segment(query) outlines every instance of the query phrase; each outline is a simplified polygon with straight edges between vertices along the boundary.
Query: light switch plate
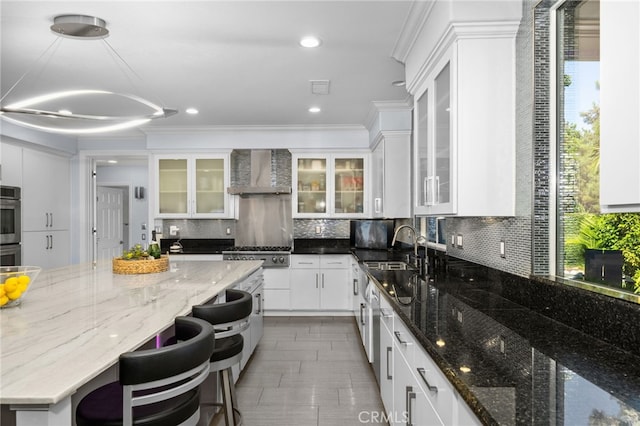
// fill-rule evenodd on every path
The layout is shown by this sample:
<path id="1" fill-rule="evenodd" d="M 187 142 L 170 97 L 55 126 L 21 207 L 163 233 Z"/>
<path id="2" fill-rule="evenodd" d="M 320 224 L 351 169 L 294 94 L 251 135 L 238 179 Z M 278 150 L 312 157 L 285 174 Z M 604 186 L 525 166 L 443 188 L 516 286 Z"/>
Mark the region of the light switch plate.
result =
<path id="1" fill-rule="evenodd" d="M 503 259 L 504 258 L 506 257 L 505 250 L 505 241 L 501 240 L 503 241 L 500 241 L 500 255 Z"/>
<path id="2" fill-rule="evenodd" d="M 460 234 L 459 233 L 456 237 L 456 244 L 457 248 L 463 248 L 463 236 Z"/>

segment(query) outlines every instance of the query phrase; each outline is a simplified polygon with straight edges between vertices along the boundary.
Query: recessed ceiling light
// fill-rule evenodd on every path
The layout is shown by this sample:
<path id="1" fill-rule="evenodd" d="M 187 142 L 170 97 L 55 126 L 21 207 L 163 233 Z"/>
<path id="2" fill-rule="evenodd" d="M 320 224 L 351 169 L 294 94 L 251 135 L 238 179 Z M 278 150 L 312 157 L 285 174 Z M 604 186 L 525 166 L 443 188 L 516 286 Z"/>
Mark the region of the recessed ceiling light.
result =
<path id="1" fill-rule="evenodd" d="M 314 113 L 319 113 L 321 110 L 321 108 L 317 107 L 313 106 L 315 107 L 310 107 L 308 110 L 309 112 Z"/>
<path id="2" fill-rule="evenodd" d="M 187 108 L 185 111 L 186 113 L 194 115 L 199 113 L 198 109 L 191 107 L 192 108 Z"/>
<path id="3" fill-rule="evenodd" d="M 65 109 L 62 109 L 58 111 L 59 114 L 66 115 L 70 115 L 73 113 L 69 110 Z"/>
<path id="4" fill-rule="evenodd" d="M 311 36 L 304 36 L 300 41 L 300 45 L 307 48 L 313 48 L 318 47 L 321 43 L 321 42 L 317 37 Z"/>
<path id="5" fill-rule="evenodd" d="M 397 80 L 395 81 L 391 82 L 392 86 L 399 87 L 404 87 L 406 84 L 407 83 L 403 80 Z"/>
<path id="6" fill-rule="evenodd" d="M 117 164 L 118 162 L 118 160 L 113 160 L 114 159 L 110 160 L 107 160 L 107 163 L 112 164 Z"/>

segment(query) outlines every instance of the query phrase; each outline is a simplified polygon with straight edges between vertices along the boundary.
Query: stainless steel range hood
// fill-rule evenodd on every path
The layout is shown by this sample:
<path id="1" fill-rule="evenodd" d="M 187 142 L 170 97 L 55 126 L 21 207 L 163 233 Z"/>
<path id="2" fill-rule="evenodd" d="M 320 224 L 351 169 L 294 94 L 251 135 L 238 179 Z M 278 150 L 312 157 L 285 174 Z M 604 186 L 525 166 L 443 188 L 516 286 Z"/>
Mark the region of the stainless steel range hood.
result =
<path id="1" fill-rule="evenodd" d="M 258 195 L 265 194 L 291 194 L 290 175 L 290 153 L 286 150 L 233 150 L 232 155 L 231 167 L 232 175 L 232 184 L 227 190 L 229 194 L 245 196 L 254 194 Z M 273 153 L 282 158 L 281 151 L 287 156 L 284 161 L 289 163 L 288 172 L 288 179 L 286 171 L 281 177 L 278 174 L 279 167 L 277 159 L 274 162 Z M 250 163 L 247 168 L 247 158 Z"/>

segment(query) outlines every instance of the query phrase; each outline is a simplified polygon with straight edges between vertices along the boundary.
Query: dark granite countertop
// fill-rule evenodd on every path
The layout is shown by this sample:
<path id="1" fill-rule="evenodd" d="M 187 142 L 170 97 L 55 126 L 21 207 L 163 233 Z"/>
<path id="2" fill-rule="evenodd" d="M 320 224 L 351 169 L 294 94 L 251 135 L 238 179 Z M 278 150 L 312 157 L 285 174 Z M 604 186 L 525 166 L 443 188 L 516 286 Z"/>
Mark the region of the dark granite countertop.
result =
<path id="1" fill-rule="evenodd" d="M 582 425 L 593 424 L 640 425 L 640 358 L 637 351 L 627 351 L 511 301 L 491 290 L 492 276 L 481 272 L 484 267 L 459 261 L 452 268 L 425 278 L 411 271 L 368 271 L 374 282 L 395 283 L 398 298 L 392 296 L 379 284 L 380 291 L 395 309 L 398 316 L 414 334 L 423 347 L 439 366 L 484 424 L 492 425 L 549 424 Z M 370 251 L 353 252 L 361 260 L 385 260 L 382 253 Z M 463 365 L 471 369 L 465 374 L 459 369 Z M 390 252 L 390 258 L 397 257 L 397 253 Z"/>
<path id="2" fill-rule="evenodd" d="M 294 239 L 292 254 L 350 254 L 351 252 L 349 239 Z"/>

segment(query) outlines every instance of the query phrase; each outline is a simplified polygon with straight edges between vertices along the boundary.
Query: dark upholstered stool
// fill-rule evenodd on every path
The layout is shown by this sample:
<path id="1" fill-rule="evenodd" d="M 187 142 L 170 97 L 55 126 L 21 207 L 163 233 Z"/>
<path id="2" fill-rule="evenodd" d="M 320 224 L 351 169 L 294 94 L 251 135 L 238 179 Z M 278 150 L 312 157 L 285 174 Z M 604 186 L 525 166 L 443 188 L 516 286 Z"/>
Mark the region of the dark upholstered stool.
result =
<path id="1" fill-rule="evenodd" d="M 215 330 L 215 348 L 210 358 L 210 372 L 216 372 L 222 388 L 223 403 L 222 404 L 226 426 L 237 425 L 241 423 L 241 415 L 238 409 L 232 373 L 232 367 L 241 361 L 244 340 L 240 333 L 249 327 L 249 318 L 252 312 L 252 297 L 250 293 L 238 290 L 227 290 L 225 294 L 226 302 L 220 303 L 194 306 L 192 310 L 193 316 L 207 321 L 213 325 Z"/>
<path id="2" fill-rule="evenodd" d="M 200 385 L 209 374 L 209 361 L 214 349 L 214 330 L 212 325 L 205 321 L 189 317 L 177 317 L 175 321 L 177 343 L 166 347 L 130 352 L 121 355 L 119 359 L 119 381 L 105 385 L 91 392 L 82 399 L 76 410 L 76 422 L 78 426 L 145 425 L 163 426 L 196 425 L 200 416 Z"/>

